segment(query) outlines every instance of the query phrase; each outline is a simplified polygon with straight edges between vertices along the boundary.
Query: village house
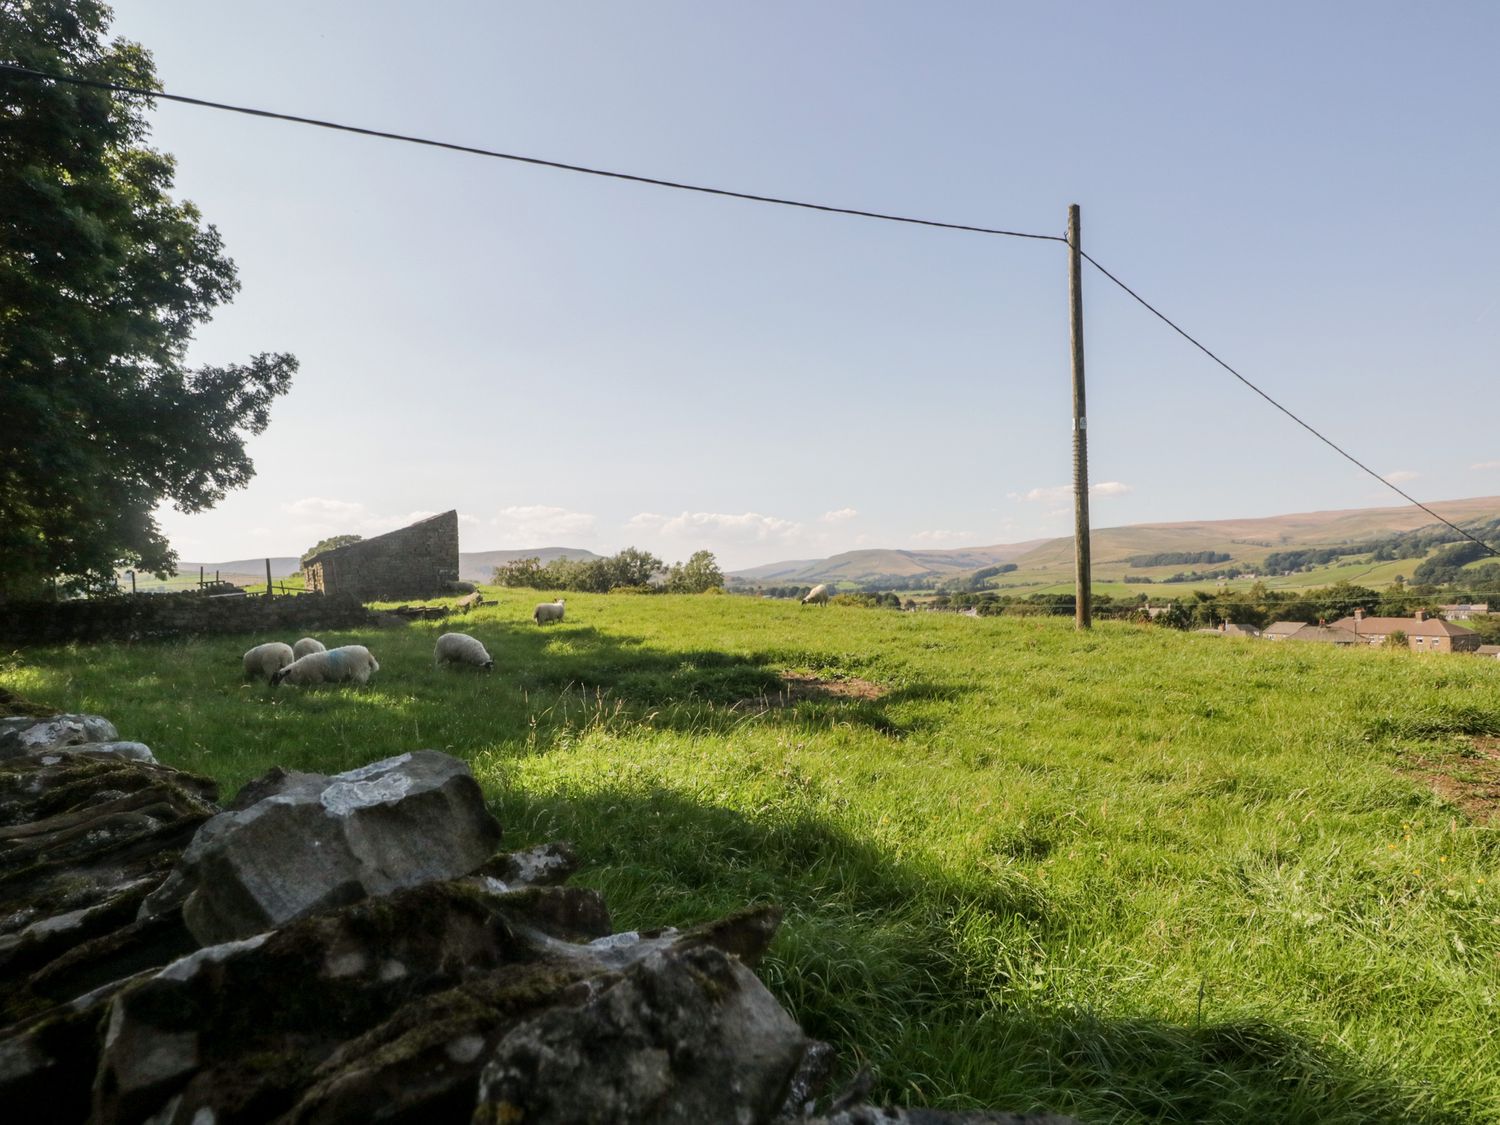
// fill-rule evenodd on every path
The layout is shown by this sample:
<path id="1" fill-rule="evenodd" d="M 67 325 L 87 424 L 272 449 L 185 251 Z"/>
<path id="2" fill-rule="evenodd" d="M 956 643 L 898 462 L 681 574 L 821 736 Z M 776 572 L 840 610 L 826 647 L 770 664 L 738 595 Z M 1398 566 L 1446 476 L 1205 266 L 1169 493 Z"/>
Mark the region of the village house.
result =
<path id="1" fill-rule="evenodd" d="M 1194 631 L 1201 633 L 1210 633 L 1223 636 L 1250 637 L 1258 637 L 1262 634 L 1252 626 L 1223 622 L 1219 626 L 1202 628 Z"/>
<path id="2" fill-rule="evenodd" d="M 1486 615 L 1490 613 L 1490 607 L 1488 603 L 1456 603 L 1458 604 L 1443 605 L 1439 607 L 1445 620 L 1465 620 L 1477 615 Z"/>
<path id="3" fill-rule="evenodd" d="M 1337 623 L 1332 626 L 1321 624 L 1317 625 L 1303 624 L 1296 631 L 1286 635 L 1283 639 L 1290 641 L 1333 644 L 1340 646 L 1351 646 L 1361 643 L 1361 638 L 1350 630 L 1340 627 Z"/>
<path id="4" fill-rule="evenodd" d="M 1307 623 L 1300 621 L 1276 621 L 1261 632 L 1262 639 L 1277 641 L 1286 639 L 1302 629 L 1307 627 Z"/>
<path id="5" fill-rule="evenodd" d="M 1399 632 L 1406 637 L 1407 645 L 1413 652 L 1474 652 L 1479 646 L 1479 635 L 1466 627 L 1453 624 L 1440 618 L 1432 618 L 1420 610 L 1411 618 L 1365 616 L 1363 609 L 1356 609 L 1353 615 L 1334 622 L 1334 627 L 1353 632 L 1363 642 L 1373 645 L 1384 644 L 1391 635 Z"/>
<path id="6" fill-rule="evenodd" d="M 1500 645 L 1480 645 L 1475 651 L 1477 655 L 1481 657 L 1500 660 Z"/>

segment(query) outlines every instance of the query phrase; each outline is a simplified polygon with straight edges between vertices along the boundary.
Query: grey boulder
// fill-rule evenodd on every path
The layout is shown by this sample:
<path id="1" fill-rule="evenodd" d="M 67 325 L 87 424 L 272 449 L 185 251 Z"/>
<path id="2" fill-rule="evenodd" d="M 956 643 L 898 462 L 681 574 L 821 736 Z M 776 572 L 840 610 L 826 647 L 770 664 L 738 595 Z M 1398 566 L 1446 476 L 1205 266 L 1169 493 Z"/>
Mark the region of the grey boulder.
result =
<path id="1" fill-rule="evenodd" d="M 290 773 L 261 788 L 259 800 L 208 820 L 188 847 L 160 903 L 147 902 L 145 914 L 182 903 L 183 918 L 194 937 L 204 945 L 233 941 L 279 927 L 296 918 L 421 883 L 464 875 L 477 869 L 496 851 L 501 827 L 487 810 L 480 789 L 464 762 L 433 750 L 418 750 L 333 776 Z"/>
<path id="2" fill-rule="evenodd" d="M 62 714 L 41 719 L 26 716 L 0 718 L 0 757 L 9 757 L 26 753 L 40 753 L 84 747 L 90 744 L 116 742 L 120 736 L 113 724 L 101 716 L 85 714 Z"/>

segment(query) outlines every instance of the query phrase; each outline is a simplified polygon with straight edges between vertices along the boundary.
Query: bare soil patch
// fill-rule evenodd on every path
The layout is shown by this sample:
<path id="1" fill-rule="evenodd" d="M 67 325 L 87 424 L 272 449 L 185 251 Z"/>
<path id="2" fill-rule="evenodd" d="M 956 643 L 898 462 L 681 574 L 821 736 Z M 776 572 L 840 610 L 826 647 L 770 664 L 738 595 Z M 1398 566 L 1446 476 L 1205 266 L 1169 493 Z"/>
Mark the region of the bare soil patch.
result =
<path id="1" fill-rule="evenodd" d="M 1480 736 L 1472 739 L 1473 753 L 1444 755 L 1441 759 L 1415 758 L 1404 772 L 1429 784 L 1437 795 L 1461 809 L 1472 820 L 1482 824 L 1500 816 L 1500 738 Z"/>
<path id="2" fill-rule="evenodd" d="M 782 676 L 782 687 L 780 691 L 738 700 L 732 707 L 737 710 L 764 711 L 790 707 L 804 700 L 843 699 L 869 701 L 877 700 L 887 693 L 887 687 L 857 678 L 831 680 L 809 675 L 790 673 Z"/>

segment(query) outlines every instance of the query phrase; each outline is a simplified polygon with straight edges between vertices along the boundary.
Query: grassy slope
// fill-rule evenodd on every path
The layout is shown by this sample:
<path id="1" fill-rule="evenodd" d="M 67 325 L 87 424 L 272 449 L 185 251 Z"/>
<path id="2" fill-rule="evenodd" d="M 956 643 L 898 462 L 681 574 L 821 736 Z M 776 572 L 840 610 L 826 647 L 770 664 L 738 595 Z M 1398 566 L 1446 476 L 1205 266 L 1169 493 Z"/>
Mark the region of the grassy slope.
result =
<path id="1" fill-rule="evenodd" d="M 917 615 L 728 598 L 569 596 L 567 623 L 541 631 L 525 618 L 536 595 L 497 590 L 497 602 L 462 621 L 496 656 L 494 676 L 440 673 L 429 665 L 436 624 L 324 640 L 370 642 L 383 666 L 370 688 L 273 692 L 238 682 L 240 652 L 259 637 L 24 652 L 2 669 L 6 685 L 42 701 L 103 712 L 169 763 L 214 774 L 230 789 L 273 764 L 331 772 L 422 745 L 471 759 L 514 845 L 570 837 L 591 864 L 580 879 L 606 892 L 620 926 L 694 922 L 758 899 L 783 903 L 789 916 L 763 973 L 812 1031 L 876 1067 L 887 1095 L 939 1104 L 1054 1108 L 1093 1121 L 1500 1121 L 1498 841 L 1396 772 L 1404 754 L 1460 754 L 1464 732 L 1500 732 L 1500 665 L 1474 660 L 1230 641 L 1110 624 L 1080 638 L 1062 621 Z M 864 677 L 893 689 L 879 702 L 809 702 L 765 713 L 726 705 L 772 683 L 777 668 Z"/>

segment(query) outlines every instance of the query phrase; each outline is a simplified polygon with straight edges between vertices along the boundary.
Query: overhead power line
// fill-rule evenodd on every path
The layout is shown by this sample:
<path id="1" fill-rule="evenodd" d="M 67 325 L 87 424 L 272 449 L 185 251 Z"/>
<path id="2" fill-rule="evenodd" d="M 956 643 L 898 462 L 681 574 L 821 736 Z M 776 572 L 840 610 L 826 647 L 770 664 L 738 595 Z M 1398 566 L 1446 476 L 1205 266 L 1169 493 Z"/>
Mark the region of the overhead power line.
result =
<path id="1" fill-rule="evenodd" d="M 259 117 L 515 162 L 659 187 L 775 205 L 908 224 L 996 236 L 1059 242 L 1066 242 L 1062 236 L 992 228 L 813 203 L 608 170 L 404 134 L 174 94 L 154 90 L 36 70 L 0 62 L 0 69 L 25 76 Z"/>
<path id="2" fill-rule="evenodd" d="M 1067 243 L 1065 236 L 986 227 L 814 203 L 609 170 L 313 118 L 175 94 L 152 89 L 56 73 L 0 62 L 0 71 L 32 78 L 144 97 L 365 136 L 658 187 L 786 207 L 985 235 Z M 1421 502 L 1373 470 L 1258 387 L 1134 291 L 1089 254 L 1080 250 L 1079 255 L 1153 314 L 1251 390 L 1354 465 L 1415 506 L 1497 558 L 1500 552 Z"/>
<path id="3" fill-rule="evenodd" d="M 1282 404 L 1223 360 L 1207 347 L 1161 312 L 1086 252 L 1080 251 L 1080 255 L 1132 298 L 1251 390 L 1361 470 L 1446 526 L 1484 549 L 1492 556 L 1500 557 L 1500 551 L 1436 512 L 1369 467 Z"/>

